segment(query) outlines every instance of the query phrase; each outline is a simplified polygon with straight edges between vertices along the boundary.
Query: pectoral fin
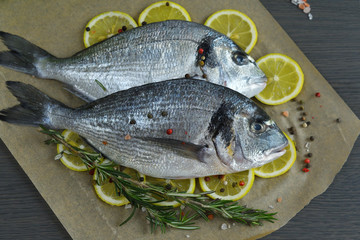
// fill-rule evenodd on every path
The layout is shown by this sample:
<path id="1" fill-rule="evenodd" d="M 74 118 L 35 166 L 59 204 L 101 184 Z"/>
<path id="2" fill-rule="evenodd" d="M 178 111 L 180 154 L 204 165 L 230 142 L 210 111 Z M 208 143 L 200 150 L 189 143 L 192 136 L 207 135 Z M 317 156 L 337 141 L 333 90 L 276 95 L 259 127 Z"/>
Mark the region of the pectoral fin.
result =
<path id="1" fill-rule="evenodd" d="M 190 158 L 195 159 L 201 162 L 204 162 L 207 148 L 207 146 L 194 144 L 192 143 L 176 140 L 172 139 L 156 138 L 141 138 L 142 140 L 149 141 L 153 142 L 162 147 L 171 149 L 178 154 Z"/>

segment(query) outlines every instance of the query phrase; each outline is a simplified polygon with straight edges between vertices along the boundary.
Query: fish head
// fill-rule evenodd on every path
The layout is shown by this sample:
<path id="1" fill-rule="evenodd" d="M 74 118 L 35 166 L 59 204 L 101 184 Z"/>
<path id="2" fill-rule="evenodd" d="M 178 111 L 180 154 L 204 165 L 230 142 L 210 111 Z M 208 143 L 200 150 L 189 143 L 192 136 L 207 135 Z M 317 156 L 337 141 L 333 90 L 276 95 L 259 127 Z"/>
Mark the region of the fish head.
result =
<path id="1" fill-rule="evenodd" d="M 211 43 L 209 49 L 209 53 L 205 61 L 205 65 L 203 69 L 209 80 L 210 79 L 220 79 L 220 83 L 222 82 L 224 86 L 228 87 L 248 97 L 252 97 L 262 91 L 266 86 L 267 79 L 265 74 L 258 66 L 254 59 L 246 53 L 230 39 L 225 36 L 214 39 Z"/>
<path id="2" fill-rule="evenodd" d="M 273 120 L 269 117 L 265 111 L 258 107 L 253 103 L 254 106 L 248 106 L 242 109 L 234 115 L 232 121 L 226 121 L 228 125 L 221 128 L 213 140 L 217 154 L 223 164 L 227 165 L 233 172 L 237 172 L 264 165 L 282 156 L 285 152 L 285 148 L 288 144 L 288 140 Z"/>

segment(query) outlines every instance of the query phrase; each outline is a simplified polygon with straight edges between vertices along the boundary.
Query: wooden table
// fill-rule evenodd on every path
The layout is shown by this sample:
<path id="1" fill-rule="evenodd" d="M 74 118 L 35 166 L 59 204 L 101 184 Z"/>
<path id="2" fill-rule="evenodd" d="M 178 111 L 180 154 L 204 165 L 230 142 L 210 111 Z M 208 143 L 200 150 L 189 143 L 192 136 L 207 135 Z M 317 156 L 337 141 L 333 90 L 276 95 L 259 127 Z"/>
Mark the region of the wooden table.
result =
<path id="1" fill-rule="evenodd" d="M 360 118 L 360 8 L 359 1 L 350 0 L 336 1 L 310 1 L 314 18 L 311 22 L 306 16 L 289 1 L 272 1 L 260 0 L 315 66 L 356 114 Z M 343 168 L 325 193 L 317 197 L 283 228 L 264 238 L 273 240 L 280 239 L 325 239 L 329 240 L 348 239 L 360 239 L 360 173 L 360 140 L 358 139 L 352 152 Z M 0 239 L 71 239 L 71 238 L 33 185 L 24 172 L 0 139 L 0 197 Z M 28 203 L 24 206 L 24 200 Z"/>

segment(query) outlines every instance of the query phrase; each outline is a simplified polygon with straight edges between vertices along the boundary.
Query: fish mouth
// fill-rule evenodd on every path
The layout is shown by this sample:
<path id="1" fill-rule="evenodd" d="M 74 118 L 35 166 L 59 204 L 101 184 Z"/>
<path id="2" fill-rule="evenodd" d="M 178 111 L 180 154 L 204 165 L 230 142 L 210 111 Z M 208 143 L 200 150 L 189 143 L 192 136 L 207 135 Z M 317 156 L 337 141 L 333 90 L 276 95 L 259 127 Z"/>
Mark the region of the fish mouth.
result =
<path id="1" fill-rule="evenodd" d="M 268 80 L 266 76 L 264 74 L 264 76 L 253 79 L 253 84 L 259 87 L 265 88 Z"/>
<path id="2" fill-rule="evenodd" d="M 266 158 L 266 162 L 270 162 L 280 157 L 285 154 L 286 151 L 285 148 L 288 144 L 288 142 L 287 142 L 273 149 L 270 149 L 264 152 L 265 158 Z"/>

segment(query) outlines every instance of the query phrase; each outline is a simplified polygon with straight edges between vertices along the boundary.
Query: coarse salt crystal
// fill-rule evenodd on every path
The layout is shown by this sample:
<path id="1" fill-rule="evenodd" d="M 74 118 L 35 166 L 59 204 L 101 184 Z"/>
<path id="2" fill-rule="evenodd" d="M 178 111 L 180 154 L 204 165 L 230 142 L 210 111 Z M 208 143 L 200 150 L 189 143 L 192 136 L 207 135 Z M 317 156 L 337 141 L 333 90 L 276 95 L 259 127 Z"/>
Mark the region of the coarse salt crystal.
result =
<path id="1" fill-rule="evenodd" d="M 303 10 L 304 13 L 306 14 L 310 13 L 311 9 L 310 7 L 305 7 Z"/>
<path id="2" fill-rule="evenodd" d="M 142 212 L 145 212 L 146 210 L 145 206 L 144 208 L 143 206 L 141 209 Z"/>
<path id="3" fill-rule="evenodd" d="M 275 208 L 271 205 L 267 206 L 271 209 L 273 209 Z"/>
<path id="4" fill-rule="evenodd" d="M 190 238 L 190 235 L 186 235 L 186 238 Z"/>
<path id="5" fill-rule="evenodd" d="M 308 15 L 309 20 L 312 20 L 313 18 L 313 16 L 310 12 Z"/>
<path id="6" fill-rule="evenodd" d="M 127 209 L 133 208 L 132 207 L 132 205 L 130 204 L 126 204 L 124 208 Z"/>
<path id="7" fill-rule="evenodd" d="M 221 226 L 222 231 L 223 230 L 226 230 L 228 227 L 229 226 L 225 223 L 224 222 Z"/>

